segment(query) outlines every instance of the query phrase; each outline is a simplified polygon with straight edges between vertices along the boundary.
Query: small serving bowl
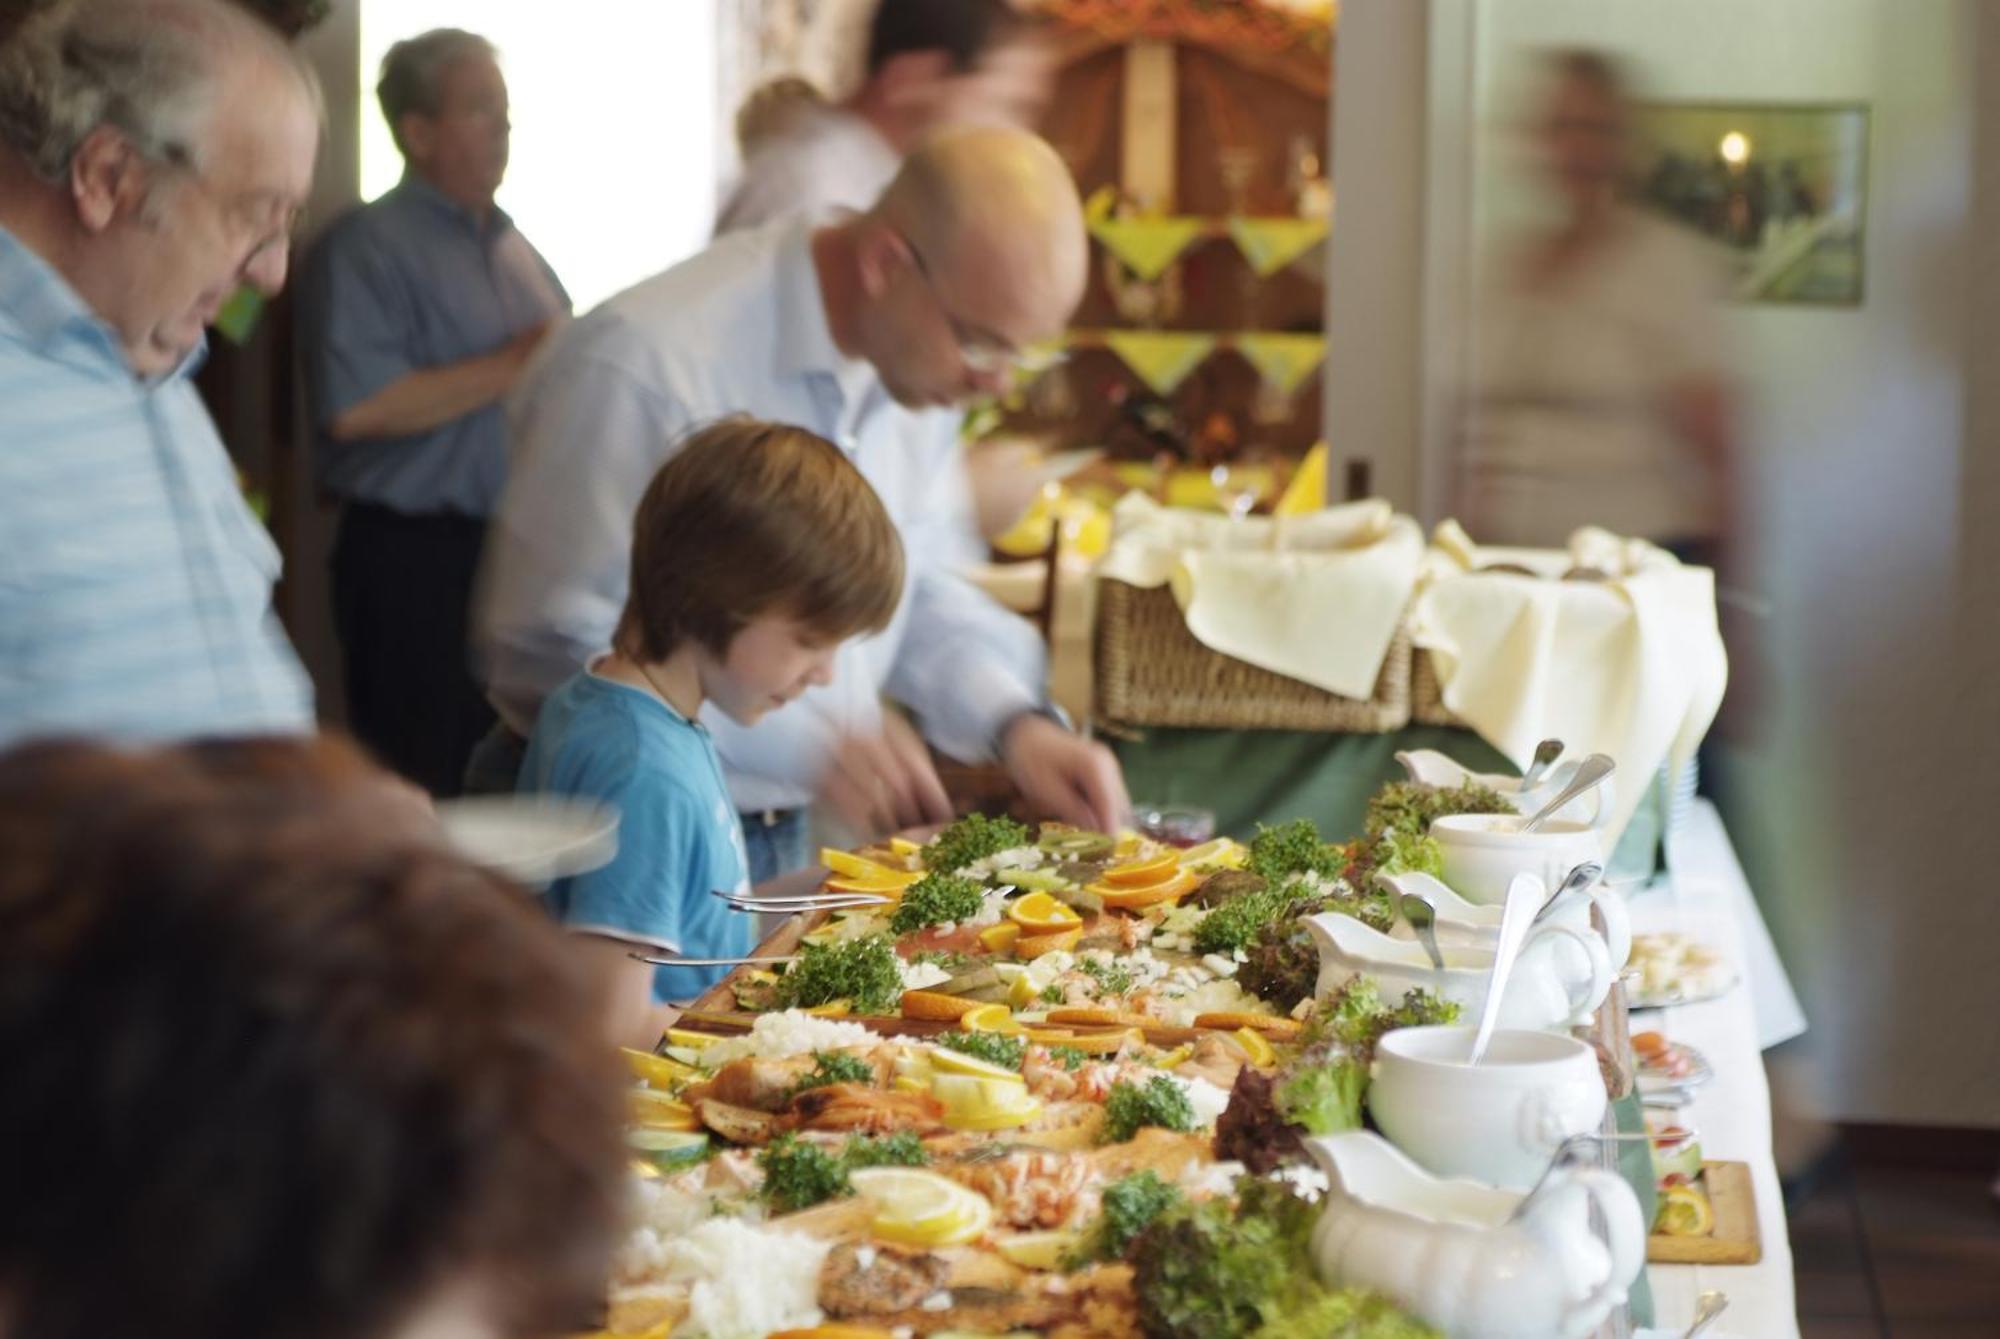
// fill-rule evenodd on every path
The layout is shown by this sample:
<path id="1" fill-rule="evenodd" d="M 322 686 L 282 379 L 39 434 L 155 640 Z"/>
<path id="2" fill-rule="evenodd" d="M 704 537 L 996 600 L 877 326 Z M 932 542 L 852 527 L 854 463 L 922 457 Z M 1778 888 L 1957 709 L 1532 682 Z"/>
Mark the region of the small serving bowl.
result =
<path id="1" fill-rule="evenodd" d="M 1536 874 L 1548 888 L 1557 887 L 1572 868 L 1587 861 L 1602 862 L 1605 858 L 1602 836 L 1598 829 L 1574 820 L 1550 819 L 1533 832 L 1521 831 L 1525 816 L 1461 814 L 1442 817 L 1430 824 L 1429 834 L 1441 848 L 1443 881 L 1470 902 L 1485 904 L 1503 903 L 1513 877 L 1524 872 Z"/>
<path id="2" fill-rule="evenodd" d="M 1374 1120 L 1391 1141 L 1427 1169 L 1442 1176 L 1468 1176 L 1495 1186 L 1524 1190 L 1536 1183 L 1565 1139 L 1599 1131 L 1608 1101 L 1593 1048 L 1571 1037 L 1551 1032 L 1504 1029 L 1496 1032 L 1479 1066 L 1466 1064 L 1475 1029 L 1461 1026 L 1397 1029 L 1381 1038 L 1368 1101 Z"/>

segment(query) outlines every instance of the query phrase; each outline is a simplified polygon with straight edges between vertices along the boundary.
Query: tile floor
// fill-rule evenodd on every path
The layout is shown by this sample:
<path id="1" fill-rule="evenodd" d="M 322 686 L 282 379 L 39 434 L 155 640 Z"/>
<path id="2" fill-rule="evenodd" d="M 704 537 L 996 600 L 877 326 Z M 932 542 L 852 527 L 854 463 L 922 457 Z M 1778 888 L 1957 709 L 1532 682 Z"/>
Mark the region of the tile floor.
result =
<path id="1" fill-rule="evenodd" d="M 1915 1166 L 1855 1151 L 1851 1148 L 1792 1210 L 1791 1233 L 1797 1280 L 1797 1301 L 1803 1339 L 2000 1339 L 2000 1206 L 1989 1191 L 1994 1168 Z"/>

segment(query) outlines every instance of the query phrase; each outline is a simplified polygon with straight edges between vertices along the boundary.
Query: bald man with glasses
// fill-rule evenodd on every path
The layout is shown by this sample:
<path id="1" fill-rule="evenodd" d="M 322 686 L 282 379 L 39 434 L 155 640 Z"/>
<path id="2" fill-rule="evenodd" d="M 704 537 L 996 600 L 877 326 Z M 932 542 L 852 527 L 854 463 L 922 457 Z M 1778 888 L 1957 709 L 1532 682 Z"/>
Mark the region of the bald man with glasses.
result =
<path id="1" fill-rule="evenodd" d="M 941 752 L 967 762 L 1001 761 L 1037 811 L 1091 827 L 1115 827 L 1129 808 L 1118 766 L 1107 750 L 1072 733 L 1048 699 L 1043 649 L 1035 630 L 955 575 L 971 536 L 962 459 L 949 425 L 967 399 L 1005 390 L 1013 361 L 1064 328 L 1086 285 L 1088 250 L 1076 190 L 1063 163 L 1044 142 L 1020 130 L 988 129 L 949 134 L 916 151 L 871 210 L 822 225 L 788 220 L 724 238 L 703 254 L 612 299 L 562 333 L 513 402 L 511 472 L 487 554 L 478 627 L 491 697 L 512 735 L 528 734 L 542 698 L 607 644 L 625 594 L 632 509 L 646 482 L 692 427 L 735 412 L 803 425 L 842 446 L 883 499 L 908 551 L 909 578 L 895 620 L 882 636 L 842 648 L 833 683 L 750 730 L 706 715 L 746 829 L 754 882 L 809 864 L 804 811 L 820 802 L 863 838 L 950 815 L 923 742 L 882 701 L 902 703 Z M 504 778 L 506 741 L 496 739 L 481 759 Z"/>

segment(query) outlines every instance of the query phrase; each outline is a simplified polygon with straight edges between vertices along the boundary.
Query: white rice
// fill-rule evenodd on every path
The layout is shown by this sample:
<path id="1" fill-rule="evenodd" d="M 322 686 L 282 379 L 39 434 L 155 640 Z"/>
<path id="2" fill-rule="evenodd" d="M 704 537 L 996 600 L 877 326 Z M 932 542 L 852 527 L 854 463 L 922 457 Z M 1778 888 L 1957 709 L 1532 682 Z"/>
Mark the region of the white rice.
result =
<path id="1" fill-rule="evenodd" d="M 729 1218 L 713 1218 L 665 1245 L 665 1281 L 689 1286 L 689 1317 L 673 1332 L 677 1339 L 740 1339 L 819 1324 L 824 1318 L 816 1303 L 819 1275 L 832 1244 L 801 1235 L 754 1226 Z"/>
<path id="2" fill-rule="evenodd" d="M 1204 1128 L 1213 1127 L 1229 1104 L 1229 1092 L 1203 1078 L 1168 1073 L 1168 1077 L 1186 1093 L 1193 1108 L 1197 1124 Z"/>
<path id="3" fill-rule="evenodd" d="M 781 1059 L 822 1050 L 874 1045 L 879 1039 L 870 1030 L 858 1024 L 808 1014 L 796 1009 L 760 1015 L 749 1034 L 716 1042 L 702 1052 L 703 1064 L 714 1068 L 741 1058 Z"/>

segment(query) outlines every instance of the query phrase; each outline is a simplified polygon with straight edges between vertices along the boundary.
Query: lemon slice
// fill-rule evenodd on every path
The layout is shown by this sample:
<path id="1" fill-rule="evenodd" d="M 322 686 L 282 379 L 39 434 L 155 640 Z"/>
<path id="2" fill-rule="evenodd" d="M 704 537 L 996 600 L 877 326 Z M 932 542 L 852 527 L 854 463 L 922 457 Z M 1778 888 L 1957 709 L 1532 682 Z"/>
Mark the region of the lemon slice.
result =
<path id="1" fill-rule="evenodd" d="M 967 1075 L 1019 1084 L 1024 1084 L 1023 1076 L 1017 1071 L 946 1047 L 938 1047 L 931 1055 L 931 1065 L 934 1073 Z"/>
<path id="2" fill-rule="evenodd" d="M 962 1014 L 957 1020 L 959 1029 L 970 1032 L 988 1032 L 1006 1035 L 1022 1035 L 1027 1030 L 1013 1015 L 1006 1003 L 991 1003 L 981 1005 Z"/>
<path id="3" fill-rule="evenodd" d="M 847 879 L 886 882 L 902 881 L 906 884 L 913 883 L 922 876 L 906 871 L 902 871 L 855 854 L 833 848 L 822 848 L 819 854 L 819 862 L 835 875 Z"/>
<path id="4" fill-rule="evenodd" d="M 702 1050 L 722 1039 L 719 1035 L 669 1027 L 666 1034 L 667 1040 L 671 1045 L 696 1050 Z"/>
<path id="5" fill-rule="evenodd" d="M 870 1230 L 878 1237 L 901 1244 L 929 1247 L 963 1244 L 984 1234 L 993 1221 L 993 1207 L 984 1197 L 933 1171 L 901 1167 L 860 1168 L 849 1175 L 856 1192 L 876 1202 L 877 1208 Z"/>
<path id="6" fill-rule="evenodd" d="M 1002 1079 L 955 1073 L 938 1073 L 932 1079 L 932 1093 L 943 1108 L 945 1124 L 954 1128 L 970 1130 L 989 1130 L 1009 1128 L 1026 1123 L 1040 1114 L 1040 1103 L 1029 1094 L 1018 1074 Z"/>
<path id="7" fill-rule="evenodd" d="M 1180 863 L 1183 868 L 1196 871 L 1220 869 L 1242 869 L 1247 862 L 1249 853 L 1247 848 L 1226 836 L 1189 848 L 1180 854 Z"/>
<path id="8" fill-rule="evenodd" d="M 1073 1231 L 1053 1230 L 1019 1234 L 999 1239 L 994 1247 L 1002 1257 L 1022 1268 L 1050 1271 L 1062 1269 L 1064 1260 L 1074 1253 L 1081 1234 Z"/>
<path id="9" fill-rule="evenodd" d="M 1007 913 L 1008 919 L 1029 932 L 1059 930 L 1074 926 L 1080 926 L 1082 918 L 1075 910 L 1044 891 L 1037 891 L 1020 898 L 1010 905 Z"/>
<path id="10" fill-rule="evenodd" d="M 1025 1009 L 1036 1003 L 1039 997 L 1039 992 L 1030 978 L 1024 974 L 1015 978 L 1008 987 L 1007 1002 L 1013 1009 Z"/>
<path id="11" fill-rule="evenodd" d="M 1021 925 L 1012 921 L 1004 921 L 980 931 L 978 938 L 983 948 L 995 953 L 1005 953 L 1013 949 L 1022 933 Z"/>
<path id="12" fill-rule="evenodd" d="M 923 849 L 923 845 L 901 837 L 893 837 L 890 841 L 890 849 L 896 855 L 907 858 L 920 855 Z"/>
<path id="13" fill-rule="evenodd" d="M 1113 853 L 1115 858 L 1122 860 L 1132 857 L 1139 851 L 1144 839 L 1136 832 L 1129 830 L 1122 830 L 1116 834 Z"/>
<path id="14" fill-rule="evenodd" d="M 1692 1186 L 1676 1184 L 1662 1188 L 1655 1230 L 1665 1235 L 1680 1236 L 1702 1236 L 1710 1234 L 1714 1227 L 1713 1211 L 1707 1196 Z"/>
<path id="15" fill-rule="evenodd" d="M 629 1048 L 620 1048 L 620 1053 L 632 1076 L 656 1089 L 669 1089 L 699 1076 L 699 1071 L 674 1059 Z"/>
<path id="16" fill-rule="evenodd" d="M 628 1117 L 631 1124 L 644 1128 L 660 1130 L 697 1130 L 701 1128 L 699 1121 L 690 1107 L 659 1092 L 646 1088 L 634 1088 L 628 1091 Z"/>
<path id="17" fill-rule="evenodd" d="M 1233 1035 L 1246 1052 L 1252 1065 L 1267 1067 L 1276 1063 L 1276 1055 L 1275 1050 L 1261 1032 L 1246 1026 L 1237 1029 Z"/>

